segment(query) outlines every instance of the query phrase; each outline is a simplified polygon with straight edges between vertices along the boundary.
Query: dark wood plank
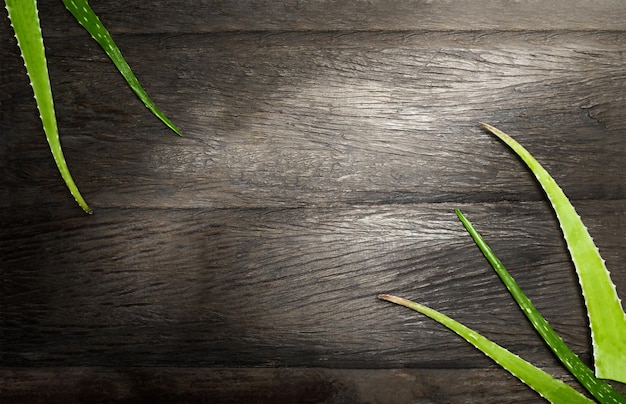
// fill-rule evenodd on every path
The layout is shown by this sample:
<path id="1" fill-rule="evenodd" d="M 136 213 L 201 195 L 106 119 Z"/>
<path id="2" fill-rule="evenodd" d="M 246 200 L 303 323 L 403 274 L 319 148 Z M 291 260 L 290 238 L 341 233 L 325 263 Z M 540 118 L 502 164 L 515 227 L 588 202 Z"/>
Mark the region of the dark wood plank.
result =
<path id="1" fill-rule="evenodd" d="M 93 57 L 106 60 L 95 46 L 84 52 L 85 45 L 48 41 L 64 148 L 78 183 L 94 207 L 235 207 L 436 202 L 448 201 L 541 200 L 535 184 L 507 150 L 479 128 L 478 121 L 488 121 L 512 133 L 545 163 L 573 199 L 625 199 L 626 187 L 621 175 L 626 168 L 623 115 L 625 83 L 622 76 L 625 39 L 620 34 L 482 33 L 389 34 L 367 33 L 309 35 L 296 33 L 279 35 L 245 34 L 123 37 L 122 42 L 126 49 L 159 49 L 165 56 L 146 50 L 132 61 L 154 97 L 188 134 L 178 139 L 144 109 L 109 63 L 95 63 Z M 37 203 L 73 203 L 59 180 L 37 122 L 34 104 L 16 54 L 3 78 L 10 91 L 2 109 L 7 174 L 1 179 L 11 193 L 1 200 L 3 207 Z M 68 59 L 66 55 L 89 53 L 89 57 Z"/>
<path id="2" fill-rule="evenodd" d="M 417 314 L 376 300 L 376 294 L 387 292 L 404 295 L 449 313 L 541 365 L 554 362 L 452 214 L 452 205 L 439 204 L 398 207 L 262 210 L 128 210 L 104 209 L 95 216 L 13 225 L 10 232 L 3 231 L 0 267 L 7 268 L 2 286 L 3 310 L 3 364 L 17 366 L 56 365 L 315 366 L 346 367 L 398 366 L 437 367 L 472 367 L 488 365 L 488 361 L 448 331 Z M 544 203 L 498 204 L 465 207 L 544 314 L 584 358 L 589 358 L 589 341 L 577 282 L 556 227 Z M 626 295 L 626 278 L 619 268 L 624 259 L 622 239 L 612 237 L 624 227 L 623 202 L 594 202 L 580 207 L 607 258 L 621 294 Z"/>
<path id="3" fill-rule="evenodd" d="M 539 396 L 501 369 L 464 370 L 459 378 L 458 371 L 446 369 L 386 369 L 372 370 L 350 369 L 303 369 L 299 368 L 273 369 L 140 368 L 49 368 L 45 369 L 0 369 L 0 394 L 16 404 L 67 403 L 101 403 L 105 402 L 128 403 L 323 403 L 332 404 L 378 402 L 392 404 L 419 403 L 502 403 L 502 391 L 506 391 L 506 402 L 543 403 Z M 558 373 L 559 369 L 547 368 L 547 372 Z M 571 378 L 566 376 L 565 381 L 572 382 Z M 463 382 L 450 383 L 455 379 Z"/>
<path id="4" fill-rule="evenodd" d="M 476 0 L 471 2 L 460 0 L 440 2 L 425 0 L 398 0 L 342 1 L 335 0 L 309 1 L 288 0 L 284 1 L 259 0 L 190 2 L 182 0 L 169 0 L 163 3 L 155 2 L 115 0 L 91 0 L 92 6 L 113 33 L 133 32 L 140 33 L 172 32 L 275 31 L 296 30 L 300 31 L 357 30 L 365 31 L 430 30 L 620 30 L 626 29 L 626 5 L 619 1 L 609 0 L 599 0 L 592 2 L 577 2 L 574 7 L 568 0 L 534 1 Z M 63 6 L 55 2 L 41 2 L 42 23 L 48 35 L 66 35 L 80 32 Z"/>

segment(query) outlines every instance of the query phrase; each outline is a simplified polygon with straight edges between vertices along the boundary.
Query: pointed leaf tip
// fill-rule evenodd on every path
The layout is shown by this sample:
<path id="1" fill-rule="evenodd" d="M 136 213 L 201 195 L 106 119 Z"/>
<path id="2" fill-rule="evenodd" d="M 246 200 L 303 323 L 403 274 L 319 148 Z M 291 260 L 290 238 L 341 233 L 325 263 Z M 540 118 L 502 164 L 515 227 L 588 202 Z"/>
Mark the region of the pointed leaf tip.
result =
<path id="1" fill-rule="evenodd" d="M 24 62 L 33 92 L 46 138 L 59 172 L 70 192 L 77 202 L 85 212 L 91 213 L 91 210 L 80 193 L 72 177 L 63 154 L 61 146 L 48 71 L 43 40 L 36 1 L 32 0 L 5 0 L 5 4 Z"/>
<path id="2" fill-rule="evenodd" d="M 378 296 L 381 300 L 386 300 L 403 306 L 423 314 L 450 329 L 486 355 L 552 403 L 594 403 L 592 401 L 571 387 L 502 347 L 473 330 L 445 315 L 433 309 L 410 300 L 391 295 L 383 294 Z"/>
<path id="3" fill-rule="evenodd" d="M 100 45 L 122 75 L 129 86 L 149 110 L 169 128 L 180 136 L 184 136 L 180 130 L 156 105 L 143 88 L 108 31 L 90 6 L 86 0 L 61 0 L 80 25 L 85 28 L 96 42 Z"/>

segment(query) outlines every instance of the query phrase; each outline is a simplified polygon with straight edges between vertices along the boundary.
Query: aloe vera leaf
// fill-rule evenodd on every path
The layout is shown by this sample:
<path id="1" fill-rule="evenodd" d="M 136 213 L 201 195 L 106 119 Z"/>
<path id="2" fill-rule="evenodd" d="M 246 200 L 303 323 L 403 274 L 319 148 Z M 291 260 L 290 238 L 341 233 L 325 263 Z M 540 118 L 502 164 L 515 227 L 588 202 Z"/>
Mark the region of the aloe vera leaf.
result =
<path id="1" fill-rule="evenodd" d="M 457 215 L 481 251 L 505 285 L 531 323 L 553 352 L 570 372 L 599 402 L 616 404 L 621 403 L 626 403 L 626 398 L 605 382 L 595 377 L 593 371 L 582 362 L 578 356 L 570 349 L 539 312 L 524 293 L 496 255 L 473 225 L 459 210 L 455 210 Z"/>
<path id="2" fill-rule="evenodd" d="M 377 298 L 407 307 L 427 316 L 445 326 L 456 333 L 534 390 L 546 399 L 553 403 L 594 403 L 592 401 L 565 383 L 556 379 L 547 373 L 473 330 L 437 311 L 428 307 L 412 301 L 392 295 L 382 294 Z"/>
<path id="3" fill-rule="evenodd" d="M 80 193 L 71 175 L 63 154 L 60 141 L 46 59 L 42 34 L 39 22 L 37 5 L 35 0 L 5 0 L 6 7 L 22 56 L 29 77 L 47 141 L 58 169 L 66 185 L 77 202 L 86 213 L 93 213 Z"/>
<path id="4" fill-rule="evenodd" d="M 144 90 L 109 33 L 95 13 L 91 8 L 86 0 L 62 0 L 64 4 L 74 17 L 91 35 L 96 42 L 101 46 L 117 68 L 131 88 L 150 111 L 172 130 L 182 137 L 182 133 L 156 105 Z"/>
<path id="5" fill-rule="evenodd" d="M 530 169 L 543 188 L 555 211 L 577 272 L 588 314 L 591 332 L 596 377 L 626 383 L 626 316 L 605 263 L 581 219 L 562 190 L 550 175 L 526 149 L 505 133 L 490 125 L 482 123 L 484 127 L 500 139 L 514 151 Z"/>

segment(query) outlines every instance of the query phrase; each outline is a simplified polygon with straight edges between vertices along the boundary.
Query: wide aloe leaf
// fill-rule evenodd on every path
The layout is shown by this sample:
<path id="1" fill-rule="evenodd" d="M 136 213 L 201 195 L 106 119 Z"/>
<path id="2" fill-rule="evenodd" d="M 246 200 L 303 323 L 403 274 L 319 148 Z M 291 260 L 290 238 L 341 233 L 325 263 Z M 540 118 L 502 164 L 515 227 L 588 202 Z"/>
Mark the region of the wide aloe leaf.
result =
<path id="1" fill-rule="evenodd" d="M 131 88 L 142 101 L 149 110 L 178 135 L 182 135 L 182 133 L 165 115 L 156 105 L 147 94 L 132 71 L 118 47 L 113 40 L 108 31 L 91 8 L 86 0 L 62 0 L 66 7 L 80 24 L 84 27 L 104 50 L 113 62 Z"/>
<path id="2" fill-rule="evenodd" d="M 460 211 L 456 210 L 457 215 L 477 245 L 496 272 L 534 327 L 554 353 L 565 366 L 594 397 L 601 403 L 626 403 L 626 398 L 602 380 L 595 377 L 592 370 L 583 363 L 578 356 L 570 349 L 539 312 L 518 285 L 495 254 L 472 224 Z"/>
<path id="3" fill-rule="evenodd" d="M 484 127 L 503 141 L 523 160 L 533 173 L 543 188 L 555 211 L 578 275 L 587 309 L 590 324 L 596 377 L 614 380 L 626 383 L 626 316 L 624 312 L 614 284 L 596 246 L 579 216 L 565 194 L 550 175 L 526 149 L 505 133 L 490 125 L 483 123 Z"/>
<path id="4" fill-rule="evenodd" d="M 58 169 L 69 190 L 78 203 L 86 212 L 91 213 L 91 210 L 81 195 L 71 175 L 63 154 L 61 147 L 48 72 L 41 29 L 39 22 L 37 5 L 35 0 L 5 0 L 6 7 L 11 21 L 31 84 L 45 134 Z"/>
<path id="5" fill-rule="evenodd" d="M 552 403 L 589 403 L 593 402 L 566 384 L 526 361 L 471 329 L 443 314 L 418 303 L 402 298 L 391 295 L 384 294 L 377 296 L 381 299 L 404 306 L 427 316 L 445 326 L 456 333 L 485 354 L 497 363 Z"/>

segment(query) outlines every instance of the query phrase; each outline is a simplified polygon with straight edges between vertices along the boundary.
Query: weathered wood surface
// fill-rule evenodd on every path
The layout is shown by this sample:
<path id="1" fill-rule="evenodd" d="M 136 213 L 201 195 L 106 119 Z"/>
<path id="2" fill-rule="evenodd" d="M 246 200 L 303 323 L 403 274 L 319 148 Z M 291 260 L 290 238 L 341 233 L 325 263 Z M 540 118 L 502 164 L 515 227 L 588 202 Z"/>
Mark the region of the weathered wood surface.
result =
<path id="1" fill-rule="evenodd" d="M 506 373 L 491 369 L 465 369 L 460 383 L 451 383 L 458 375 L 458 370 L 446 369 L 344 369 L 302 368 L 275 369 L 271 368 L 241 369 L 226 368 L 214 369 L 148 368 L 96 368 L 74 367 L 70 368 L 0 369 L 0 392 L 7 391 L 13 394 L 4 396 L 12 402 L 32 404 L 54 402 L 64 403 L 73 402 L 98 403 L 108 402 L 125 403 L 362 403 L 377 403 L 400 404 L 415 402 L 426 403 L 502 403 L 502 395 L 497 390 L 505 390 L 516 398 L 508 402 L 533 402 L 537 395 Z"/>
<path id="2" fill-rule="evenodd" d="M 146 86 L 165 111 L 178 118 L 186 138 L 175 138 L 134 99 L 115 69 L 103 57 L 97 46 L 81 41 L 74 45 L 53 39 L 49 41 L 51 70 L 67 158 L 84 193 L 94 206 L 209 207 L 305 206 L 343 203 L 436 202 L 458 200 L 541 199 L 535 185 L 507 150 L 479 128 L 478 121 L 495 122 L 526 144 L 559 178 L 572 198 L 624 198 L 626 187 L 619 174 L 626 146 L 623 141 L 626 82 L 623 77 L 623 54 L 626 38 L 616 33 L 492 33 L 377 33 L 325 34 L 293 33 L 228 35 L 136 36 L 119 38 L 124 49 L 158 48 L 165 56 L 150 51 L 139 59 L 129 56 Z M 17 168 L 7 178 L 13 191 L 1 204 L 42 203 L 41 181 L 30 166 L 41 165 L 47 146 L 42 140 L 35 146 L 25 131 L 40 140 L 26 77 L 22 78 L 18 53 L 10 61 L 17 82 L 10 85 L 13 102 L 24 109 L 8 106 L 3 118 L 8 132 L 19 131 L 11 146 L 22 151 L 7 155 Z M 61 190 L 51 161 L 40 172 Z"/>
<path id="3" fill-rule="evenodd" d="M 625 296 L 626 164 L 626 76 L 624 68 L 626 5 L 608 0 L 563 7 L 564 2 L 479 2 L 483 10 L 463 2 L 330 2 L 215 2 L 191 11 L 186 2 L 92 2 L 150 94 L 186 134 L 182 139 L 171 133 L 138 102 L 103 53 L 55 1 L 40 6 L 64 151 L 77 183 L 96 213 L 87 217 L 74 204 L 56 172 L 4 9 L 0 26 L 0 366 L 0 397 L 20 402 L 169 401 L 194 402 L 500 402 L 505 389 L 508 402 L 537 400 L 537 396 L 451 333 L 419 315 L 376 300 L 377 293 L 388 292 L 414 298 L 465 322 L 530 360 L 570 380 L 533 333 L 454 216 L 453 208 L 461 208 L 485 235 L 531 298 L 586 362 L 592 358 L 577 281 L 550 209 L 532 178 L 505 148 L 477 126 L 485 120 L 516 136 L 551 171 L 578 208 L 606 258 L 621 296 Z"/>
<path id="4" fill-rule="evenodd" d="M 421 0 L 360 0 L 352 1 L 330 0 L 307 1 L 291 0 L 276 1 L 270 0 L 242 0 L 234 1 L 210 0 L 199 2 L 176 0 L 141 2 L 116 1 L 91 1 L 93 8 L 113 32 L 158 33 L 248 31 L 346 31 L 452 30 L 623 30 L 626 26 L 626 12 L 620 0 L 581 1 L 561 0 L 544 1 L 538 0 L 515 1 L 501 0 L 445 0 L 441 1 Z M 73 23 L 71 17 L 53 2 L 41 5 L 42 14 L 51 16 L 52 21 L 66 21 L 68 24 L 42 23 L 50 35 L 81 31 Z"/>

